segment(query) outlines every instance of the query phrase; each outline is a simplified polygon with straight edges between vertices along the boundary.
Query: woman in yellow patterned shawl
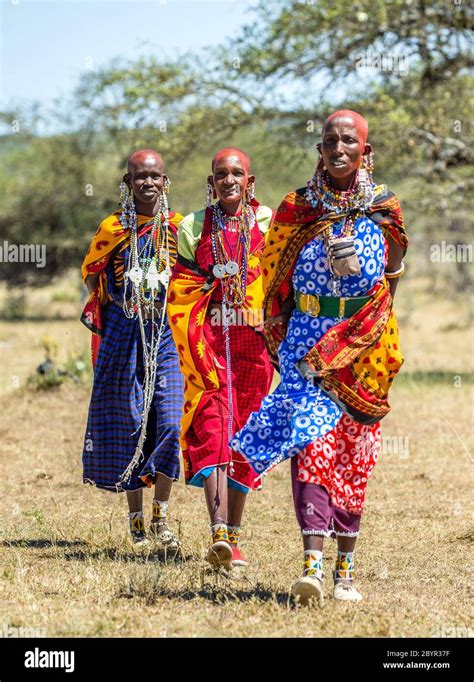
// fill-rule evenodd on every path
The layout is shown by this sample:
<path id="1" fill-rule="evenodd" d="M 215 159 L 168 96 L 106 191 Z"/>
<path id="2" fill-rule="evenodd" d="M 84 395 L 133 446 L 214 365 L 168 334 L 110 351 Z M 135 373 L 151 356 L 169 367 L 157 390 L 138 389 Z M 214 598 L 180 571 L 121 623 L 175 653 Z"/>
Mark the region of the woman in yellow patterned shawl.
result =
<path id="1" fill-rule="evenodd" d="M 354 552 L 367 485 L 380 449 L 380 420 L 389 410 L 387 392 L 402 362 L 392 301 L 397 279 L 403 272 L 402 258 L 407 244 L 400 207 L 394 194 L 372 181 L 372 157 L 366 120 L 355 112 L 344 110 L 333 113 L 325 122 L 318 147 L 321 157 L 315 174 L 307 187 L 288 194 L 281 204 L 269 232 L 262 261 L 265 289 L 265 328 L 272 361 L 280 370 L 281 384 L 263 402 L 260 411 L 252 414 L 246 425 L 231 441 L 232 447 L 244 454 L 257 473 L 264 473 L 284 459 L 291 457 L 294 504 L 304 543 L 304 574 L 293 586 L 293 594 L 304 603 L 312 598 L 322 603 L 322 553 L 324 536 L 338 536 L 338 557 L 334 573 L 334 598 L 357 601 L 363 597 L 353 584 Z"/>
<path id="2" fill-rule="evenodd" d="M 207 558 L 212 565 L 228 567 L 247 564 L 238 546 L 242 515 L 248 490 L 260 486 L 260 478 L 240 454 L 232 451 L 228 444 L 231 436 L 244 425 L 251 411 L 259 409 L 263 397 L 268 393 L 273 372 L 265 344 L 262 320 L 263 289 L 259 255 L 264 247 L 264 235 L 271 218 L 271 210 L 258 204 L 253 195 L 254 176 L 250 174 L 250 162 L 246 152 L 229 147 L 217 153 L 212 161 L 212 174 L 208 178 L 207 207 L 186 217 L 178 228 L 178 260 L 173 272 L 168 300 L 169 318 L 185 381 L 185 399 L 181 430 L 181 437 L 186 483 L 204 488 L 211 523 L 212 541 Z"/>
<path id="3" fill-rule="evenodd" d="M 83 451 L 83 481 L 113 492 L 126 492 L 129 509 L 130 538 L 134 548 L 140 549 L 147 545 L 143 511 L 143 487 L 154 487 L 154 495 L 150 536 L 170 550 L 178 549 L 178 540 L 168 526 L 167 513 L 172 482 L 179 478 L 179 423 L 183 400 L 183 382 L 165 308 L 168 277 L 177 254 L 177 225 L 183 216 L 169 210 L 166 197 L 169 185 L 161 157 L 153 150 L 145 149 L 132 153 L 121 187 L 122 209 L 107 217 L 101 224 L 93 238 L 82 267 L 83 280 L 91 293 L 81 319 L 92 332 L 94 380 Z"/>

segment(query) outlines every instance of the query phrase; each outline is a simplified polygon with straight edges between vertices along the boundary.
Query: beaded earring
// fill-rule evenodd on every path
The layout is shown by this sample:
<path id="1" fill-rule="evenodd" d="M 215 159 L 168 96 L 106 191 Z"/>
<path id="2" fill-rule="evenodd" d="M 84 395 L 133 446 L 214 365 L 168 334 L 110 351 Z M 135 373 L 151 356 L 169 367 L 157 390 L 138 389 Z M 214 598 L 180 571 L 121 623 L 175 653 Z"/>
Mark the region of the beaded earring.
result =
<path id="1" fill-rule="evenodd" d="M 165 214 L 164 215 L 166 219 L 168 211 L 169 210 L 167 197 L 167 193 L 166 188 L 160 195 L 160 202 L 159 213 Z"/>
<path id="2" fill-rule="evenodd" d="M 315 176 L 322 177 L 323 173 L 328 170 L 327 169 L 324 163 L 324 161 L 322 155 L 319 158 L 315 173 Z"/>
<path id="3" fill-rule="evenodd" d="M 170 189 L 171 181 L 167 176 L 164 182 L 162 191 L 160 194 L 160 200 L 159 213 L 161 213 L 167 218 L 169 208 L 167 195 L 168 195 Z"/>
<path id="4" fill-rule="evenodd" d="M 127 184 L 123 181 L 122 181 L 119 186 L 120 196 L 120 203 L 122 207 L 122 209 L 125 209 L 129 201 L 130 189 Z"/>
<path id="5" fill-rule="evenodd" d="M 358 178 L 359 182 L 365 186 L 373 184 L 373 178 L 372 176 L 374 164 L 373 163 L 373 153 L 371 153 L 362 157 L 362 161 L 358 173 Z"/>
<path id="6" fill-rule="evenodd" d="M 120 196 L 120 200 L 122 211 L 120 220 L 124 228 L 127 228 L 134 223 L 136 216 L 134 197 L 133 193 L 127 183 L 123 181 L 119 184 Z"/>
<path id="7" fill-rule="evenodd" d="M 322 192 L 324 177 L 326 170 L 322 156 L 320 156 L 313 176 L 307 183 L 306 193 L 305 195 L 306 201 L 314 207 L 318 206 L 319 198 Z"/>
<path id="8" fill-rule="evenodd" d="M 206 185 L 205 206 L 206 208 L 211 207 L 213 202 L 213 199 L 217 198 L 215 190 L 212 185 L 211 185 L 208 181 Z"/>
<path id="9" fill-rule="evenodd" d="M 373 159 L 373 152 L 368 153 L 370 154 L 362 156 L 362 161 L 358 171 L 358 183 L 367 202 L 373 197 L 372 184 L 373 186 L 373 175 L 372 175 L 374 166 Z"/>
<path id="10" fill-rule="evenodd" d="M 253 182 L 247 186 L 245 197 L 246 201 L 246 203 L 250 203 L 254 198 L 255 200 L 255 183 Z"/>

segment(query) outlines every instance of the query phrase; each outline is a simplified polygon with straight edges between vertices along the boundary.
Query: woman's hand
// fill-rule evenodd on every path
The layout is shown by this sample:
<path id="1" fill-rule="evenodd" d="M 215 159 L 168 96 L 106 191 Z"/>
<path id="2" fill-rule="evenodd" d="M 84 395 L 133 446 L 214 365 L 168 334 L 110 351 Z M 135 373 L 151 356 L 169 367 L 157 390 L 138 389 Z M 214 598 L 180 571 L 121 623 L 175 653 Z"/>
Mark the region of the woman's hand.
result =
<path id="1" fill-rule="evenodd" d="M 289 317 L 288 313 L 282 313 L 274 317 L 267 319 L 264 323 L 265 327 L 270 330 L 276 326 L 280 328 L 284 328 L 288 321 Z"/>
<path id="2" fill-rule="evenodd" d="M 282 331 L 286 326 L 293 310 L 295 306 L 295 302 L 293 298 L 291 298 L 286 301 L 282 307 L 281 313 L 273 317 L 266 320 L 264 324 L 265 327 L 270 330 L 275 326 L 279 327 L 279 331 Z"/>

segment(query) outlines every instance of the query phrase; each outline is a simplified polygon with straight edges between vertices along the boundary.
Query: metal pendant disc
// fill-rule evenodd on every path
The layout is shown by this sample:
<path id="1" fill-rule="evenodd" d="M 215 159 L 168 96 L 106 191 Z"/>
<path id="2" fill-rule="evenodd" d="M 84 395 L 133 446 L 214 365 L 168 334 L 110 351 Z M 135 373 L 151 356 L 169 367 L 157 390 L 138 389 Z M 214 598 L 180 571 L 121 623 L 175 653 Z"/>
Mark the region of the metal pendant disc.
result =
<path id="1" fill-rule="evenodd" d="M 138 286 L 141 282 L 143 278 L 143 270 L 139 267 L 136 266 L 130 270 L 126 274 L 126 275 L 135 286 Z"/>
<path id="2" fill-rule="evenodd" d="M 220 264 L 216 264 L 213 268 L 213 274 L 217 279 L 221 279 L 225 276 L 226 272 L 226 269 L 224 265 Z"/>
<path id="3" fill-rule="evenodd" d="M 229 261 L 225 266 L 225 270 L 228 275 L 232 276 L 236 275 L 239 271 L 239 267 L 237 262 L 233 261 Z"/>

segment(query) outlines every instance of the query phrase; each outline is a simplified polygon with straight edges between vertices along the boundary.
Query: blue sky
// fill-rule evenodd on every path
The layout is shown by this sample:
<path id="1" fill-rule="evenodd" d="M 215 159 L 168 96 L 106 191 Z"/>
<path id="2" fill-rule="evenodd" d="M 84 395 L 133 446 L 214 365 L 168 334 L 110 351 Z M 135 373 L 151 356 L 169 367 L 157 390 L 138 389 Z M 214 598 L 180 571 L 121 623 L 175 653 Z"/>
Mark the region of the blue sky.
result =
<path id="1" fill-rule="evenodd" d="M 252 0 L 0 0 L 0 108 L 39 101 L 46 104 L 56 97 L 68 94 L 78 82 L 80 74 L 88 68 L 96 68 L 119 56 L 128 58 L 149 53 L 164 58 L 224 41 L 237 33 L 239 28 L 251 17 Z"/>

